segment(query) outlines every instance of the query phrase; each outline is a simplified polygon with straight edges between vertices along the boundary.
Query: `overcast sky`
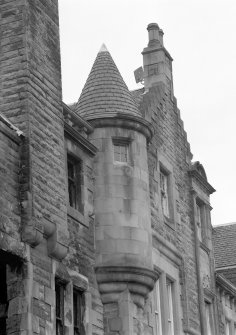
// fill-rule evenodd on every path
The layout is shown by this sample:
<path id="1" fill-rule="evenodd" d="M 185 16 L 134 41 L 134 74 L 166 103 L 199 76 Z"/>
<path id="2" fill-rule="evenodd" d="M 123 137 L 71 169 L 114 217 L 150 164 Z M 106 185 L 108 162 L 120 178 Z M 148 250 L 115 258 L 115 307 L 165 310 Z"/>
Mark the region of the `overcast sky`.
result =
<path id="1" fill-rule="evenodd" d="M 236 90 L 236 0 L 59 0 L 60 10 L 60 23 L 62 66 L 63 98 L 64 102 L 69 103 L 77 101 L 101 45 L 105 43 L 129 88 L 134 89 L 139 88 L 134 79 L 133 71 L 143 64 L 141 52 L 147 45 L 148 36 L 146 29 L 148 23 L 157 22 L 164 32 L 164 43 L 173 58 L 174 91 L 192 150 L 194 160 L 199 160 L 204 166 L 210 183 L 218 191 L 211 196 L 213 226 L 236 221 L 236 130 L 236 108 L 235 104 Z"/>

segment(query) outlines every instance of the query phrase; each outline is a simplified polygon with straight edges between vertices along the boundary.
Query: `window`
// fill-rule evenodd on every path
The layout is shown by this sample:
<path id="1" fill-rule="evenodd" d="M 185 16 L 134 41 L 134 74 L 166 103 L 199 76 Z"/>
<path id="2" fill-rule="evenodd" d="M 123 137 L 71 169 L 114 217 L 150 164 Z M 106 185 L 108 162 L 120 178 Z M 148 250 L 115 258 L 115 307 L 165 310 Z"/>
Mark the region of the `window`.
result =
<path id="1" fill-rule="evenodd" d="M 74 335 L 83 335 L 85 334 L 83 322 L 85 306 L 84 297 L 84 295 L 82 291 L 75 289 L 73 291 L 73 306 L 74 326 Z"/>
<path id="2" fill-rule="evenodd" d="M 202 221 L 201 208 L 199 204 L 196 204 L 196 218 L 197 230 L 197 234 L 199 241 L 202 241 Z"/>
<path id="3" fill-rule="evenodd" d="M 167 280 L 166 284 L 167 294 L 167 299 L 168 313 L 167 317 L 168 319 L 168 335 L 174 335 L 174 325 L 173 308 L 173 283 Z"/>
<path id="4" fill-rule="evenodd" d="M 6 335 L 6 327 L 7 309 L 7 291 L 6 272 L 6 265 L 4 264 L 5 265 L 0 265 L 0 292 L 1 290 L 0 299 L 0 335 Z"/>
<path id="5" fill-rule="evenodd" d="M 68 187 L 69 201 L 69 205 L 75 209 L 82 211 L 82 162 L 76 159 L 72 156 L 68 155 L 67 157 L 67 161 L 68 181 Z"/>
<path id="6" fill-rule="evenodd" d="M 154 293 L 154 302 L 155 324 L 156 330 L 155 335 L 176 335 L 176 330 L 179 326 L 179 322 L 180 318 L 178 318 L 179 314 L 179 303 L 177 290 L 176 286 L 176 281 L 170 280 L 167 276 L 165 272 L 161 272 L 160 276 L 156 283 Z"/>
<path id="7" fill-rule="evenodd" d="M 168 187 L 168 174 L 166 174 L 162 169 L 160 172 L 160 182 L 161 200 L 161 204 L 163 213 L 165 217 L 170 218 L 169 204 Z"/>
<path id="8" fill-rule="evenodd" d="M 231 334 L 230 327 L 231 329 L 230 325 L 230 321 L 227 319 L 225 319 L 225 335 L 231 335 Z"/>
<path id="9" fill-rule="evenodd" d="M 205 302 L 205 307 L 206 323 L 206 327 L 207 333 L 205 334 L 210 335 L 214 335 L 213 332 L 213 326 L 212 309 L 212 304 L 206 301 Z"/>
<path id="10" fill-rule="evenodd" d="M 128 161 L 128 145 L 125 143 L 113 143 L 114 147 L 114 160 L 117 162 L 127 163 Z"/>
<path id="11" fill-rule="evenodd" d="M 55 285 L 56 299 L 56 335 L 63 335 L 65 334 L 64 329 L 65 329 L 64 324 L 64 300 L 65 288 L 64 284 L 57 280 L 56 281 Z"/>
<path id="12" fill-rule="evenodd" d="M 234 335 L 236 335 L 236 324 L 234 324 Z"/>
<path id="13" fill-rule="evenodd" d="M 197 199 L 196 202 L 196 221 L 197 235 L 200 242 L 204 242 L 204 241 L 206 238 L 206 207 L 204 203 L 201 200 Z"/>
<path id="14" fill-rule="evenodd" d="M 160 296 L 160 285 L 159 280 L 157 280 L 155 290 L 155 295 L 154 299 L 155 305 L 155 315 L 156 327 L 156 331 L 157 335 L 162 335 L 162 330 L 161 313 Z"/>

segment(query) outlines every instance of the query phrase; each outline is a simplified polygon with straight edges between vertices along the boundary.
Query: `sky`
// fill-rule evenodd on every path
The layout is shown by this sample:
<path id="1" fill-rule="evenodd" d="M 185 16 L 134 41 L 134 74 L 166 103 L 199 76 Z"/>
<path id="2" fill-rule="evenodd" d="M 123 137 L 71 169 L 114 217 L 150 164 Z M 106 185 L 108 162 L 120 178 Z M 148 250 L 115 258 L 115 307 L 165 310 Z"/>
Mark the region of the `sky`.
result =
<path id="1" fill-rule="evenodd" d="M 77 101 L 101 45 L 105 43 L 130 90 L 140 88 L 142 84 L 136 84 L 134 78 L 133 71 L 142 65 L 142 49 L 147 46 L 148 38 L 147 25 L 152 22 L 156 22 L 164 32 L 164 44 L 174 60 L 173 65 L 174 91 L 191 147 L 194 162 L 199 160 L 205 168 L 209 182 L 217 191 L 211 197 L 212 213 L 212 224 L 217 225 L 236 221 L 236 130 L 236 109 L 235 105 L 236 91 L 236 0 L 59 0 L 62 72 L 63 99 L 65 103 L 71 103 Z"/>

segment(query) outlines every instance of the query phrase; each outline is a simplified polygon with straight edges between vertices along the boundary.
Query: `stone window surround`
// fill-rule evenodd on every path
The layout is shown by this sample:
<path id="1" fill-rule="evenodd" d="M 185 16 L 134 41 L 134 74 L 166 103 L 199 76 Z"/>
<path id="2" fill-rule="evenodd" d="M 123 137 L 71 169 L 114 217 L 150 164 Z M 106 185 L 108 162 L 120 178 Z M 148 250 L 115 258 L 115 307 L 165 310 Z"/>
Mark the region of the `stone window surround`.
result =
<path id="1" fill-rule="evenodd" d="M 84 319 L 83 321 L 84 325 L 89 322 L 88 317 L 89 316 L 88 312 L 88 308 L 91 308 L 91 294 L 89 291 L 88 278 L 77 272 L 72 270 L 67 271 L 64 265 L 63 266 L 56 261 L 55 262 L 54 267 L 55 271 L 56 269 L 54 282 L 56 288 L 56 284 L 59 283 L 64 289 L 63 311 L 64 319 L 64 334 L 74 333 L 74 324 L 73 319 L 74 321 L 73 308 L 73 292 L 76 291 L 82 292 L 84 296 Z M 70 310 L 72 315 L 70 325 L 66 320 L 65 316 L 67 315 Z M 56 304 L 55 306 L 55 317 L 56 315 Z M 56 325 L 56 316 L 55 318 L 55 327 Z M 56 297 L 56 291 L 54 296 Z M 55 300 L 56 303 L 56 298 Z"/>
<path id="2" fill-rule="evenodd" d="M 226 325 L 226 320 L 230 322 L 230 334 L 236 334 L 236 305 L 234 301 L 234 297 L 231 295 L 234 293 L 230 292 L 230 293 L 226 290 L 220 286 L 220 290 L 221 289 L 220 291 L 218 286 L 218 290 L 219 298 L 221 304 L 222 304 L 224 311 L 224 315 L 223 322 L 224 320 L 224 325 Z"/>
<path id="3" fill-rule="evenodd" d="M 197 221 L 197 206 L 199 206 L 201 213 L 201 239 L 199 239 L 199 242 L 202 249 L 206 250 L 209 255 L 208 244 L 208 235 L 209 217 L 210 213 L 209 206 L 201 197 L 199 194 L 196 194 L 195 201 L 195 222 L 197 233 L 199 228 L 200 227 L 197 227 L 198 222 Z"/>
<path id="4" fill-rule="evenodd" d="M 204 302 L 205 306 L 207 303 L 210 307 L 211 319 L 212 335 L 216 334 L 216 325 L 215 323 L 216 321 L 214 316 L 216 311 L 215 312 L 215 307 L 214 300 L 215 302 L 215 297 L 214 293 L 210 290 L 206 288 L 204 288 Z M 207 334 L 207 326 L 206 321 L 205 319 L 205 324 L 204 326 L 206 334 Z"/>
<path id="5" fill-rule="evenodd" d="M 132 158 L 131 145 L 132 139 L 129 137 L 112 137 L 113 155 L 113 160 L 114 164 L 123 165 L 133 165 L 132 162 L 133 161 Z M 127 149 L 127 160 L 126 162 L 115 160 L 115 147 L 116 145 L 125 146 Z"/>
<path id="6" fill-rule="evenodd" d="M 89 225 L 88 219 L 85 217 L 84 212 L 84 201 L 85 201 L 84 197 L 85 193 L 84 186 L 84 162 L 82 158 L 73 150 L 71 150 L 67 148 L 66 153 L 66 161 L 68 156 L 74 157 L 74 159 L 80 161 L 81 165 L 81 211 L 78 210 L 74 208 L 69 205 L 69 194 L 67 193 L 68 198 L 67 201 L 67 214 L 75 220 L 80 223 L 88 227 Z M 68 172 L 66 170 L 67 175 L 68 176 Z M 67 182 L 68 182 L 68 178 L 67 176 Z M 66 166 L 67 168 L 67 164 L 66 162 Z M 67 184 L 67 188 L 68 190 L 68 186 Z"/>
<path id="7" fill-rule="evenodd" d="M 179 271 L 178 267 L 174 266 L 170 259 L 169 260 L 157 250 L 154 250 L 153 253 L 154 269 L 159 273 L 160 297 L 161 316 L 162 330 L 163 335 L 168 333 L 167 307 L 167 283 L 168 281 L 172 283 L 173 293 L 173 312 L 174 330 L 174 334 L 180 334 L 181 324 L 182 312 L 180 300 L 180 292 L 179 275 Z M 155 306 L 152 310 L 155 311 Z M 153 293 L 155 294 L 155 289 Z M 153 333 L 156 335 L 156 332 Z"/>
<path id="8" fill-rule="evenodd" d="M 68 153 L 67 156 L 67 172 L 68 190 L 69 196 L 70 198 L 70 193 L 69 189 L 71 185 L 75 193 L 71 200 L 73 203 L 71 206 L 69 198 L 69 206 L 77 210 L 82 213 L 83 213 L 84 207 L 83 209 L 82 196 L 82 160 L 79 159 Z M 70 172 L 72 172 L 72 175 L 70 175 Z"/>
<path id="9" fill-rule="evenodd" d="M 170 194 L 169 187 L 169 174 L 161 168 L 160 169 L 160 188 L 161 200 L 161 204 L 162 212 L 165 218 L 170 219 L 170 199 L 169 192 Z"/>
<path id="10" fill-rule="evenodd" d="M 176 206 L 175 201 L 176 197 L 174 187 L 175 183 L 173 173 L 173 168 L 172 166 L 163 155 L 159 154 L 158 157 L 158 161 L 159 177 L 161 172 L 167 175 L 168 179 L 168 197 L 169 213 L 169 217 L 167 217 L 163 214 L 163 219 L 164 221 L 170 228 L 175 229 L 176 215 Z M 159 208 L 161 213 L 163 213 L 161 203 L 160 202 Z M 159 185 L 159 196 L 161 200 L 161 190 Z M 160 183 L 160 178 L 159 181 Z"/>

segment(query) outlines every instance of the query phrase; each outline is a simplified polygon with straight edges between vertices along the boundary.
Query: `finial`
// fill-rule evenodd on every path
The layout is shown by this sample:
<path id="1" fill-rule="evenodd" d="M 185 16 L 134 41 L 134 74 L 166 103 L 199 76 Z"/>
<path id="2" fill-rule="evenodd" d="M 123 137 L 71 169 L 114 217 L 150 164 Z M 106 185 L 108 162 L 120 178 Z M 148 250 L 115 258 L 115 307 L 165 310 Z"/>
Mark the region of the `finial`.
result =
<path id="1" fill-rule="evenodd" d="M 99 51 L 99 53 L 102 52 L 108 52 L 106 45 L 103 43 Z"/>

